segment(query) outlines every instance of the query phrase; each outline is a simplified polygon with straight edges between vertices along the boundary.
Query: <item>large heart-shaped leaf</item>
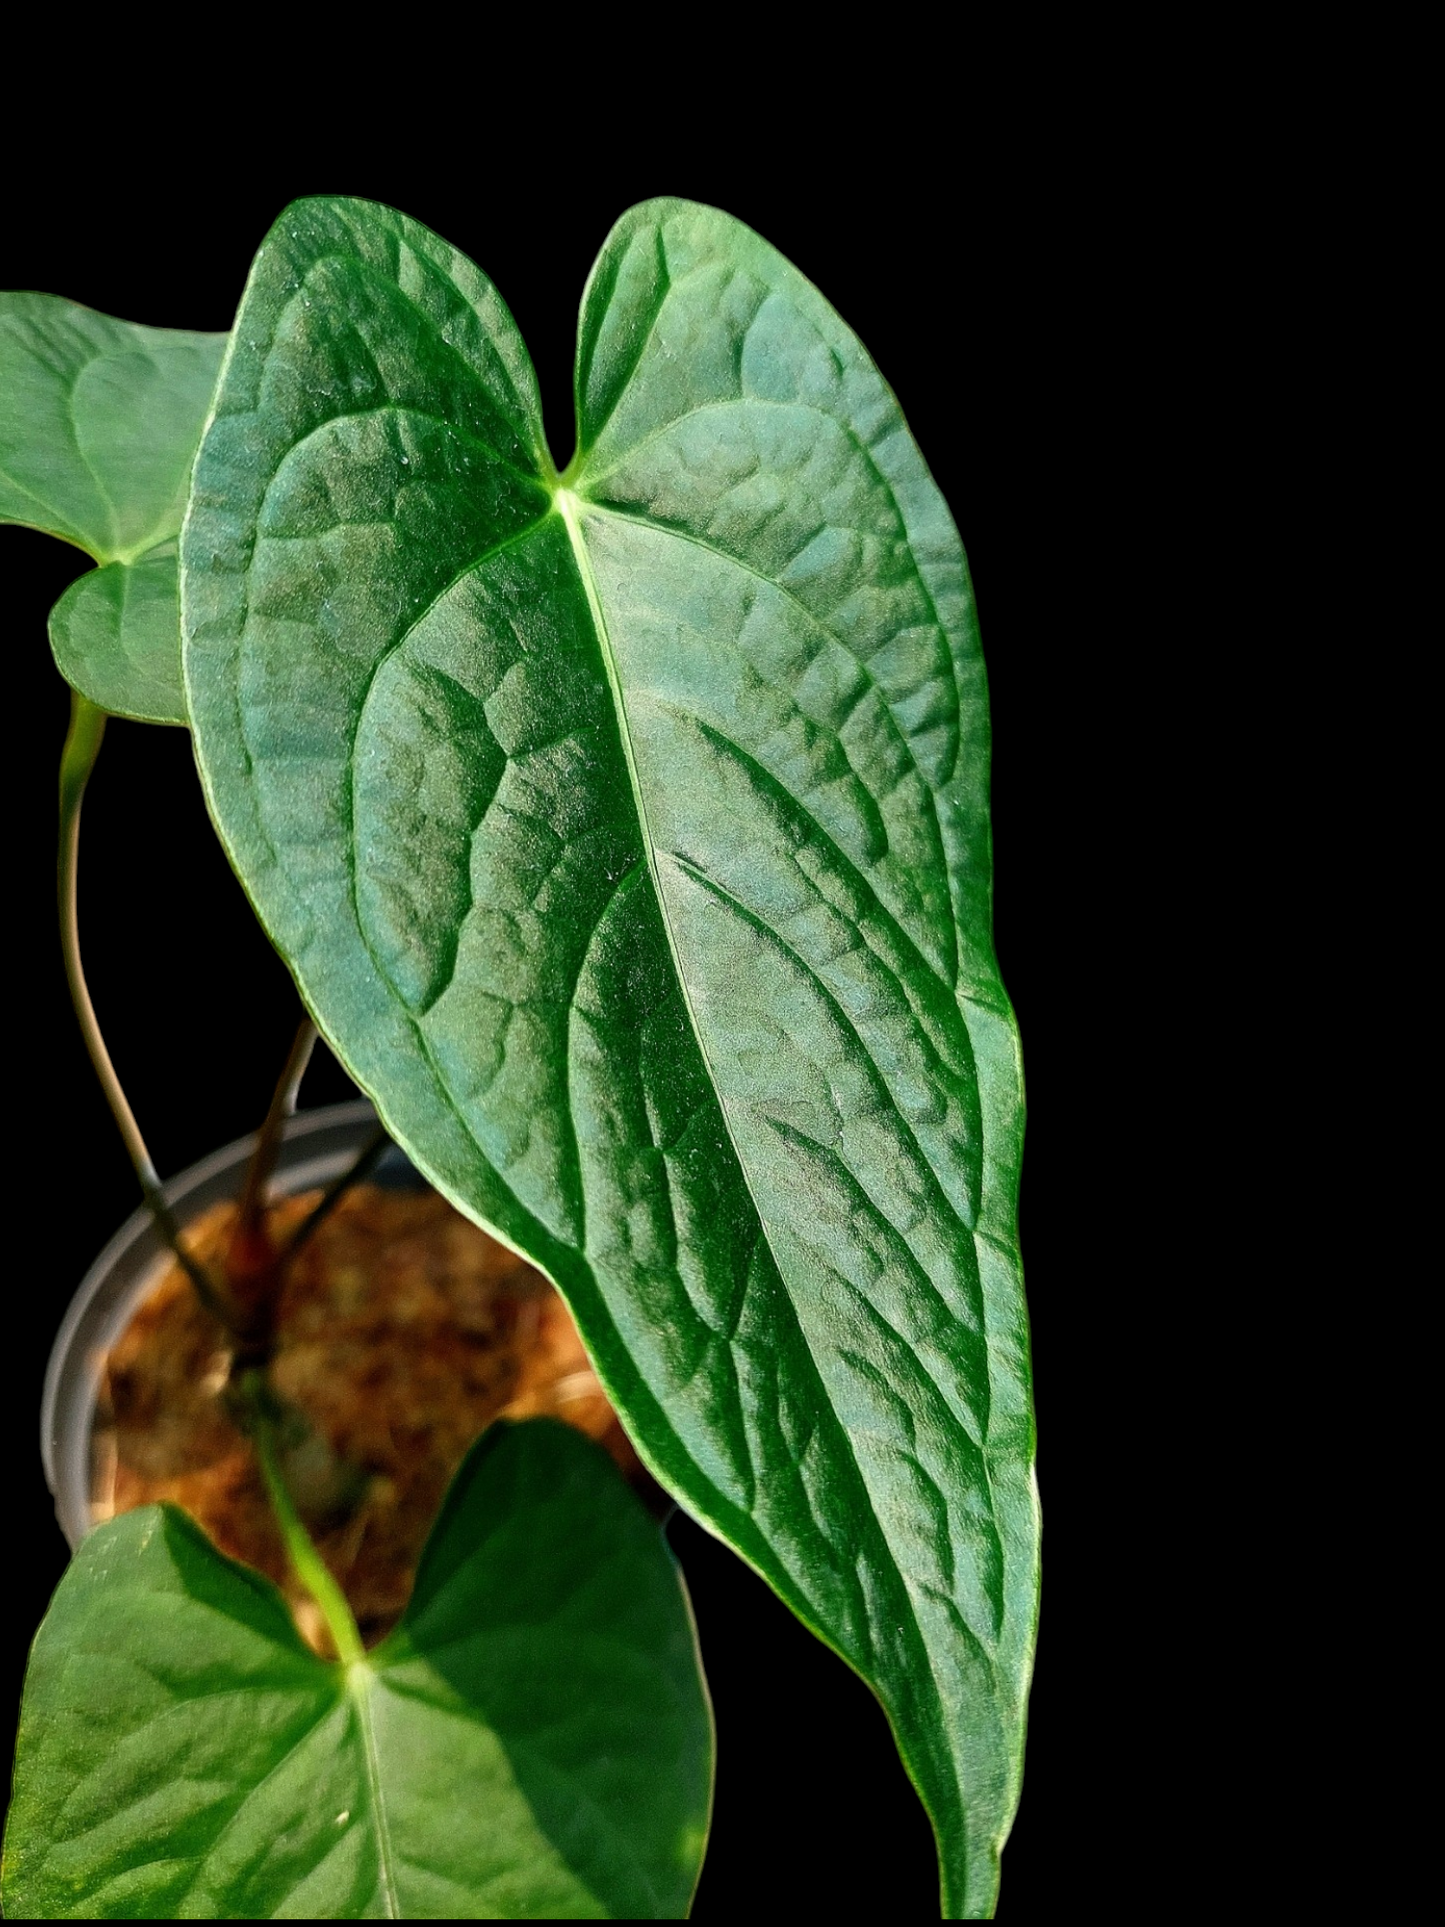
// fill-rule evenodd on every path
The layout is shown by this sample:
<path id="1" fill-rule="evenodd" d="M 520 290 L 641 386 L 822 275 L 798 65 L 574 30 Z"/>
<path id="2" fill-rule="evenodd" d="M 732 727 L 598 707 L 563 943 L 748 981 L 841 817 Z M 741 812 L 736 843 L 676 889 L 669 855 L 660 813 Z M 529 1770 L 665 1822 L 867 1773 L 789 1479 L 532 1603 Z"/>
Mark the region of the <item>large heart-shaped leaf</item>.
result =
<path id="1" fill-rule="evenodd" d="M 52 533 L 80 547 L 103 566 L 75 582 L 52 611 L 49 633 L 58 667 L 73 687 L 106 711 L 149 721 L 185 722 L 181 687 L 176 544 L 188 496 L 190 471 L 228 336 L 145 327 L 116 320 L 55 296 L 33 293 L 0 293 L 0 522 L 14 522 Z"/>
<path id="2" fill-rule="evenodd" d="M 579 453 L 559 481 L 544 444 L 532 365 L 496 290 L 467 260 L 416 222 L 364 202 L 315 200 L 291 207 L 257 258 L 196 477 L 181 571 L 188 699 L 211 806 L 237 867 L 326 1035 L 421 1167 L 458 1203 L 545 1268 L 569 1300 L 602 1377 L 649 1465 L 876 1688 L 937 1827 L 948 1912 L 987 1915 L 1017 1791 L 1036 1606 L 1037 1544 L 1027 1337 L 1015 1235 L 1022 1104 L 1016 1033 L 992 955 L 985 681 L 963 548 L 892 395 L 857 340 L 813 287 L 761 239 L 722 213 L 675 200 L 635 208 L 609 237 L 585 295 L 578 362 Z"/>
<path id="3" fill-rule="evenodd" d="M 301 1641 L 281 1597 L 266 1580 L 221 1556 L 182 1512 L 150 1506 L 98 1528 L 82 1545 L 39 1633 L 27 1679 L 3 1872 L 7 1918 L 682 1918 L 699 1871 L 710 1803 L 712 1728 L 685 1595 L 658 1528 L 599 1449 L 573 1430 L 541 1421 L 489 1431 L 460 1471 L 429 1541 L 406 1618 L 385 1643 L 351 1668 L 319 1660 Z"/>

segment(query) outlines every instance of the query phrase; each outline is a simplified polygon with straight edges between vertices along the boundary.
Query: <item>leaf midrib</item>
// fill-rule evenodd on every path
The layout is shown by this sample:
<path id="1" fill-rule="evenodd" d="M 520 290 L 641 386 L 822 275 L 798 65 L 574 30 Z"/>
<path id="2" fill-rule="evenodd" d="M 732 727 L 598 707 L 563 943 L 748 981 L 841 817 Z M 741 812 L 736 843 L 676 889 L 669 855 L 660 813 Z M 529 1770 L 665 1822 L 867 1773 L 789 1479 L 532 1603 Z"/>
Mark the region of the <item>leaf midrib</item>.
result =
<path id="1" fill-rule="evenodd" d="M 93 356 L 75 372 L 65 391 L 65 412 L 78 458 L 94 485 L 107 514 L 112 538 L 118 529 L 118 513 L 116 505 L 82 442 L 75 410 L 76 391 L 83 376 L 96 361 L 106 359 L 103 355 Z M 113 555 L 107 559 L 120 559 Z"/>
<path id="2" fill-rule="evenodd" d="M 868 663 L 849 644 L 846 639 L 784 583 L 740 556 L 693 531 L 612 506 L 588 503 L 592 512 L 688 543 L 737 568 L 781 596 L 809 624 L 845 653 L 849 660 L 856 664 L 868 687 L 877 694 L 887 723 L 928 801 L 930 815 L 942 862 L 948 881 L 950 908 L 947 931 L 953 968 L 952 996 L 959 997 L 960 959 L 958 949 L 958 910 L 938 809 L 938 791 L 920 766 L 912 745 L 897 719 L 892 701 Z M 941 975 L 932 964 L 927 965 L 942 982 Z M 940 622 L 939 633 L 948 641 Z"/>
<path id="3" fill-rule="evenodd" d="M 372 1807 L 375 1815 L 378 1850 L 379 1873 L 386 1918 L 400 1918 L 391 1842 L 371 1708 L 371 1696 L 377 1682 L 377 1676 L 371 1664 L 364 1660 L 353 1665 L 348 1672 L 347 1685 L 357 1712 L 363 1743 L 363 1756 Z"/>
<path id="4" fill-rule="evenodd" d="M 832 1413 L 821 1372 L 800 1316 L 785 1283 L 785 1275 L 734 1131 L 696 1014 L 656 862 L 654 842 L 632 742 L 627 709 L 592 567 L 580 527 L 580 500 L 569 489 L 558 488 L 555 499 L 564 520 L 587 597 L 618 720 L 619 733 L 649 869 L 678 987 L 735 1159 L 796 1330 L 823 1393 L 822 1405 Z M 845 1425 L 837 1427 L 898 1581 L 918 1652 L 941 1694 L 941 1686 L 910 1590 L 894 1559 L 886 1530 L 879 1519 L 872 1491 Z"/>
<path id="5" fill-rule="evenodd" d="M 682 1002 L 739 1171 L 776 1276 L 782 1282 L 784 1275 L 746 1162 L 741 1153 L 705 1037 L 698 1020 L 656 860 L 656 848 L 635 755 L 627 707 L 595 577 L 580 527 L 579 500 L 570 490 L 558 488 L 555 500 L 564 520 L 586 596 L 608 680 L 648 869 Z M 868 1484 L 857 1467 L 865 1493 Z M 815 1373 L 818 1369 L 804 1338 Z"/>
<path id="6" fill-rule="evenodd" d="M 577 507 L 584 503 L 588 513 L 625 521 L 693 544 L 729 563 L 738 560 L 714 545 L 688 531 L 676 530 L 638 515 L 625 513 L 574 496 L 570 490 L 558 489 L 556 501 L 566 523 L 587 596 L 614 703 L 635 806 L 642 830 L 646 857 L 667 936 L 675 971 L 688 1016 L 713 1089 L 717 1094 L 727 1122 L 720 1089 L 696 1015 L 674 933 L 656 859 L 656 844 L 651 832 L 640 776 L 636 765 L 626 705 L 590 561 L 581 533 Z M 972 1216 L 958 1209 L 949 1198 L 887 1082 L 875 1068 L 895 1116 L 923 1166 L 933 1174 L 944 1208 L 965 1236 L 973 1234 L 979 1214 L 979 1198 L 971 1199 Z M 834 994 L 823 984 L 810 964 L 776 932 L 771 930 L 705 873 L 696 872 L 700 880 L 719 892 L 775 942 L 783 945 L 819 986 L 859 1044 L 871 1066 L 872 1060 L 851 1016 L 841 1009 Z M 952 998 L 955 1008 L 966 998 L 956 980 L 950 985 L 925 955 L 895 912 L 879 899 L 872 885 L 859 875 L 882 913 L 943 994 Z M 766 1223 L 746 1171 L 746 1165 L 729 1123 L 729 1138 L 748 1187 L 750 1197 L 766 1238 Z M 934 823 L 938 829 L 935 794 L 910 754 L 910 762 L 935 810 Z M 742 562 L 738 565 L 775 587 L 789 600 L 798 601 L 790 592 Z M 827 634 L 833 635 L 802 603 L 796 605 Z M 859 872 L 840 848 L 836 853 L 855 875 Z M 979 1094 L 976 1063 L 971 1067 L 976 1098 Z M 963 1021 L 963 1032 L 972 1053 L 972 1037 Z M 981 1193 L 982 1170 L 972 1176 Z M 835 840 L 823 829 L 831 848 L 838 849 Z M 769 1249 L 776 1265 L 778 1257 L 769 1239 Z M 695 868 L 678 855 L 685 868 Z M 956 938 L 956 925 L 951 924 L 951 933 Z M 890 722 L 896 723 L 889 710 Z"/>
<path id="7" fill-rule="evenodd" d="M 644 852 L 682 1001 L 711 1087 L 717 1098 L 732 1149 L 775 1267 L 782 1274 L 764 1216 L 727 1115 L 722 1089 L 696 1012 L 656 860 L 656 845 L 636 760 L 628 711 L 595 577 L 580 527 L 579 499 L 571 490 L 558 488 L 555 499 L 564 521 L 587 599 L 610 690 L 635 810 L 641 831 Z"/>

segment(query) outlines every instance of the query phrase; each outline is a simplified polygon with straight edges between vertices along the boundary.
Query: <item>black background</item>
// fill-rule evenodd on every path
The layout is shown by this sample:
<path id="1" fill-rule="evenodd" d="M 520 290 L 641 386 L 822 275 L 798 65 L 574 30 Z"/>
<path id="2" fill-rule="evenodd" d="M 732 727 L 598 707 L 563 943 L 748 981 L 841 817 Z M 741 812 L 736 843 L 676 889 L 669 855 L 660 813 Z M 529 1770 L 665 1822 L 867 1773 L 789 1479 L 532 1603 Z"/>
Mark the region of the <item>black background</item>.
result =
<path id="1" fill-rule="evenodd" d="M 803 139 L 743 168 L 695 129 L 557 154 L 566 192 L 547 192 L 543 158 L 489 165 L 484 127 L 473 160 L 379 157 L 382 144 L 340 128 L 329 156 L 210 168 L 204 181 L 118 179 L 114 209 L 42 193 L 8 209 L 2 278 L 156 325 L 227 329 L 253 251 L 288 198 L 308 192 L 346 192 L 396 204 L 467 250 L 497 282 L 534 354 L 557 464 L 571 453 L 570 369 L 577 303 L 590 262 L 613 219 L 632 202 L 663 191 L 714 202 L 757 227 L 817 283 L 860 334 L 894 387 L 959 524 L 974 572 L 993 700 L 997 950 L 1022 1028 L 1030 1098 L 1021 1226 L 1035 1341 L 1045 1539 L 1044 1602 L 1023 1801 L 1005 1861 L 1000 1919 L 1046 1918 L 1102 1898 L 1099 1872 L 1131 1831 L 1127 1880 L 1110 1879 L 1107 1905 L 1128 1918 L 1157 1904 L 1152 1872 L 1177 1827 L 1169 1791 L 1185 1745 L 1187 1691 L 1160 1635 L 1176 1604 L 1150 1455 L 1161 1448 L 1131 1365 L 1162 1263 L 1126 1202 L 1161 1174 L 1157 1119 L 1176 1065 L 1139 1035 L 1140 990 L 1170 946 L 1149 915 L 1160 774 L 1171 756 L 1167 715 L 1139 730 L 1169 637 L 1152 588 L 1159 493 L 1154 414 L 1178 409 L 1169 304 L 1154 282 L 1155 208 L 1120 174 L 1005 144 L 986 160 L 943 132 L 915 157 L 901 118 L 885 164 L 870 147 L 819 172 Z M 163 1174 L 178 1170 L 256 1123 L 298 1014 L 293 989 L 245 904 L 206 819 L 185 733 L 112 722 L 86 807 L 81 908 L 89 976 L 113 1053 Z M 86 1068 L 64 997 L 53 916 L 54 771 L 68 703 L 45 642 L 46 611 L 85 558 L 32 532 L 1 529 L 9 716 L 7 951 L 19 979 L 11 1009 L 13 1172 L 41 1260 L 9 1280 L 17 1315 L 6 1350 L 11 1579 L 17 1626 L 37 1623 L 65 1561 L 36 1451 L 38 1395 L 50 1341 L 77 1279 L 135 1202 L 134 1183 Z M 929 1834 L 872 1697 L 724 1550 L 681 1519 L 671 1533 L 693 1592 L 720 1730 L 716 1825 L 696 1915 L 804 1908 L 927 1918 L 938 1906 Z M 346 1096 L 346 1079 L 319 1052 L 302 1103 Z M 4 1644 L 0 1703 L 15 1704 L 24 1663 L 18 1631 Z M 95 129 L 97 155 L 122 151 L 120 124 Z"/>

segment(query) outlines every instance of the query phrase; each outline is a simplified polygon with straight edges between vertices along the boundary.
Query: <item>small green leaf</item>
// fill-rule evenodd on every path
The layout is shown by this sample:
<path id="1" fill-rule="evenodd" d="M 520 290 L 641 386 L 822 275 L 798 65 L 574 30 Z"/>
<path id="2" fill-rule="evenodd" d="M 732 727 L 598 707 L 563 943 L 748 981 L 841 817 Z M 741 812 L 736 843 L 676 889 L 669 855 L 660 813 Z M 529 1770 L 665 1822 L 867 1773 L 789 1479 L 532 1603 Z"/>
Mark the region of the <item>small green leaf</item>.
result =
<path id="1" fill-rule="evenodd" d="M 948 1913 L 987 1917 L 1019 1788 L 1039 1572 L 1029 1360 L 1016 1222 L 1023 1111 L 1018 1039 L 992 950 L 987 695 L 972 590 L 959 536 L 891 392 L 855 335 L 804 277 L 758 236 L 719 211 L 664 199 L 629 212 L 607 240 L 584 299 L 577 366 L 579 452 L 560 481 L 545 446 L 531 363 L 495 288 L 463 255 L 413 220 L 364 202 L 315 199 L 287 210 L 258 255 L 197 471 L 181 559 L 186 684 L 203 781 L 233 860 L 328 1039 L 419 1165 L 452 1199 L 543 1267 L 565 1294 L 609 1393 L 658 1479 L 741 1553 L 878 1692 L 937 1829 Z"/>
<path id="2" fill-rule="evenodd" d="M 73 584 L 51 615 L 51 640 L 59 668 L 74 688 L 111 713 L 162 722 L 186 721 L 180 675 L 175 546 L 187 502 L 190 471 L 228 337 L 146 327 L 116 320 L 50 294 L 0 293 L 0 519 L 49 532 L 87 551 L 103 568 Z"/>
<path id="3" fill-rule="evenodd" d="M 178 582 L 176 542 L 172 539 L 131 564 L 111 563 L 80 576 L 53 607 L 49 625 L 52 648 L 63 677 L 99 707 L 111 713 L 154 722 L 185 722 L 184 699 L 179 677 Z"/>
<path id="4" fill-rule="evenodd" d="M 221 1556 L 182 1512 L 151 1506 L 98 1528 L 82 1545 L 39 1632 L 27 1678 L 3 1868 L 7 1918 L 682 1918 L 695 1888 L 709 1818 L 712 1727 L 681 1579 L 657 1528 L 601 1451 L 573 1430 L 542 1421 L 493 1428 L 469 1454 L 430 1537 L 411 1604 L 398 1631 L 352 1669 L 319 1660 L 302 1644 L 281 1598 L 266 1580 Z"/>

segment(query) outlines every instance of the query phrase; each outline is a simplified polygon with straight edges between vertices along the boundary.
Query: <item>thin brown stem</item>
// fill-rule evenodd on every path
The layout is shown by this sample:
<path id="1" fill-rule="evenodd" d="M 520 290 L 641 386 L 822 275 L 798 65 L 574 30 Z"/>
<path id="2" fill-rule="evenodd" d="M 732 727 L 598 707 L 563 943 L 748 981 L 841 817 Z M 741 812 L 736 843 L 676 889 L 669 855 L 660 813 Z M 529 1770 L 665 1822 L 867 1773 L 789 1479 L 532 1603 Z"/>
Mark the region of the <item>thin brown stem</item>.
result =
<path id="1" fill-rule="evenodd" d="M 350 1166 L 335 1179 L 296 1231 L 281 1253 L 280 1266 L 284 1269 L 319 1227 L 347 1191 L 366 1176 L 388 1146 L 390 1139 L 384 1127 L 378 1126 Z"/>
<path id="2" fill-rule="evenodd" d="M 77 889 L 80 818 L 85 790 L 99 752 L 107 718 L 104 711 L 73 690 L 70 724 L 61 758 L 59 791 L 58 902 L 62 952 L 69 991 L 86 1049 L 160 1235 L 186 1273 L 202 1301 L 227 1327 L 235 1323 L 215 1284 L 186 1249 L 133 1112 L 116 1073 L 97 1020 L 83 970 L 79 943 Z"/>
<path id="3" fill-rule="evenodd" d="M 285 1120 L 294 1112 L 297 1093 L 316 1040 L 317 1030 L 308 1016 L 298 1028 L 279 1077 L 249 1164 L 226 1254 L 225 1271 L 228 1294 L 237 1311 L 240 1344 L 235 1369 L 240 1371 L 269 1361 L 284 1278 L 284 1256 L 273 1239 L 267 1217 L 266 1192 L 277 1159 Z"/>
<path id="4" fill-rule="evenodd" d="M 285 1120 L 294 1114 L 300 1082 L 310 1060 L 317 1037 L 316 1027 L 308 1015 L 300 1024 L 277 1083 L 250 1162 L 238 1210 L 237 1237 L 253 1237 L 260 1228 L 264 1210 L 266 1187 L 275 1166 Z"/>

